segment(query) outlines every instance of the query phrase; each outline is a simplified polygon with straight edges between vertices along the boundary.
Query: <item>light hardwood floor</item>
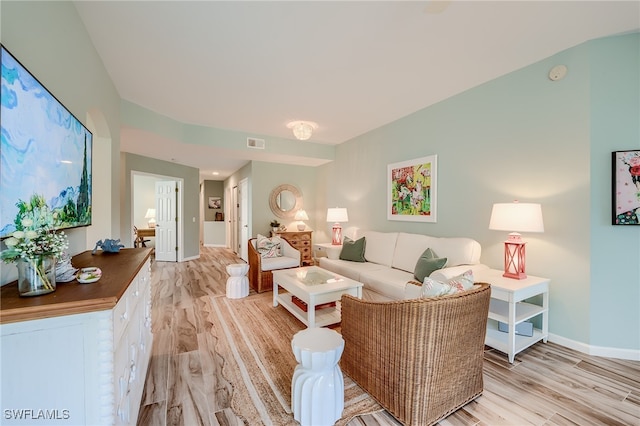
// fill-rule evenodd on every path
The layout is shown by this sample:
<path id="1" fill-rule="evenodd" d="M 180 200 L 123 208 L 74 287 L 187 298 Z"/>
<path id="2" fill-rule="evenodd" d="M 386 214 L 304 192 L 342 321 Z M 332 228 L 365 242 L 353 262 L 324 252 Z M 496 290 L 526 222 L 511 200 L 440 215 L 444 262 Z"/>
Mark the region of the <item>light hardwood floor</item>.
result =
<path id="1" fill-rule="evenodd" d="M 152 292 L 154 345 L 138 421 L 138 425 L 238 425 L 243 424 L 230 408 L 232 386 L 221 373 L 223 360 L 217 359 L 214 352 L 208 349 L 210 324 L 203 309 L 203 297 L 225 294 L 226 276 L 225 265 L 241 262 L 230 250 L 217 248 L 202 248 L 199 260 L 180 263 L 152 262 Z M 509 364 L 505 355 L 493 350 L 486 350 L 484 367 L 485 391 L 479 398 L 439 423 L 447 425 L 640 425 L 640 362 L 593 357 L 550 343 L 539 343 L 517 355 L 514 364 Z M 392 417 L 384 412 L 352 419 L 348 426 L 398 425 Z"/>

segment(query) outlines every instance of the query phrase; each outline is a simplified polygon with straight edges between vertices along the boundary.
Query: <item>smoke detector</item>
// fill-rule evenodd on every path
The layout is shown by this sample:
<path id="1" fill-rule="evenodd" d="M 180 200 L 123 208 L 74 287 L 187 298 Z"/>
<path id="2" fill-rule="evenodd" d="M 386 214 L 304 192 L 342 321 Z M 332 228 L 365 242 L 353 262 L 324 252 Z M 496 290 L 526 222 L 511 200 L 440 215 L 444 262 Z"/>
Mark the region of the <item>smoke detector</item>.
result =
<path id="1" fill-rule="evenodd" d="M 557 81 L 563 79 L 566 75 L 567 71 L 567 67 L 564 65 L 558 65 L 554 67 L 549 71 L 549 79 L 553 81 Z"/>

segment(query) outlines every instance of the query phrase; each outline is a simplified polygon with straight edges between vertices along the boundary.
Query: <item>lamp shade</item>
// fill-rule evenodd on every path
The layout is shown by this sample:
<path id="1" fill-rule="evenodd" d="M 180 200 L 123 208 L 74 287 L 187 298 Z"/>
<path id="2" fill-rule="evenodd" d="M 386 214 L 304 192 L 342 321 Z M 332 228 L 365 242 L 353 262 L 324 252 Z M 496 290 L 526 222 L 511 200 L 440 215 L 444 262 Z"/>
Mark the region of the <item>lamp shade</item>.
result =
<path id="1" fill-rule="evenodd" d="M 343 222 L 348 222 L 348 214 L 346 208 L 328 208 L 327 213 L 327 222 L 334 222 L 338 223 Z"/>
<path id="2" fill-rule="evenodd" d="M 146 219 L 155 218 L 156 214 L 156 212 L 154 208 L 149 208 L 146 213 L 145 216 Z"/>
<path id="3" fill-rule="evenodd" d="M 301 209 L 297 211 L 294 217 L 294 220 L 296 220 L 300 221 L 309 220 L 309 218 L 305 210 Z"/>
<path id="4" fill-rule="evenodd" d="M 543 220 L 541 208 L 541 204 L 531 203 L 520 203 L 516 201 L 512 203 L 497 203 L 493 205 L 490 221 L 489 229 L 517 232 L 544 232 Z"/>

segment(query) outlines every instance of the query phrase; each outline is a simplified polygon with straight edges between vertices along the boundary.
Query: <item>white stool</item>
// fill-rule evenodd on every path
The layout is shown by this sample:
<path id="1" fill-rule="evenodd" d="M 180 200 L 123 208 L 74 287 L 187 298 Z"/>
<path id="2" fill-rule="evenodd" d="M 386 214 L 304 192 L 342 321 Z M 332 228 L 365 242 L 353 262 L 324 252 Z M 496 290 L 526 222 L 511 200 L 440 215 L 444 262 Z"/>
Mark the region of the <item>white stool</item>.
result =
<path id="1" fill-rule="evenodd" d="M 226 266 L 226 271 L 230 276 L 227 281 L 226 286 L 226 297 L 231 299 L 247 297 L 249 293 L 249 282 L 246 275 L 249 269 L 249 264 L 231 264 Z"/>
<path id="2" fill-rule="evenodd" d="M 292 349 L 298 364 L 293 373 L 291 392 L 291 401 L 294 417 L 302 426 L 312 425 L 317 426 L 332 425 L 341 418 L 344 407 L 344 382 L 343 375 L 338 365 L 344 346 L 344 341 L 340 334 L 330 329 L 313 327 L 301 331 L 295 334 L 292 341 Z"/>

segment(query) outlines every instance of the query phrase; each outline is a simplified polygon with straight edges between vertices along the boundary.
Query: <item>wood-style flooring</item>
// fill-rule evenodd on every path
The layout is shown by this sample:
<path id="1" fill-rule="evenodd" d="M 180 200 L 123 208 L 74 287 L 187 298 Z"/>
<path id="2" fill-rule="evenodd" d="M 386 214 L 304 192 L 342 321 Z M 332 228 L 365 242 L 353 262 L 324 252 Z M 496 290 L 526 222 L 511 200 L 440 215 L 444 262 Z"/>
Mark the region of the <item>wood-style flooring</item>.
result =
<path id="1" fill-rule="evenodd" d="M 153 350 L 137 424 L 158 426 L 171 425 L 243 425 L 230 408 L 232 386 L 221 373 L 223 361 L 211 350 L 211 324 L 203 311 L 203 298 L 215 295 L 224 296 L 227 276 L 225 265 L 242 262 L 228 249 L 202 247 L 199 260 L 180 263 L 152 262 Z M 485 381 L 484 394 L 439 423 L 443 425 L 640 425 L 640 362 L 589 356 L 554 344 L 541 342 L 517 355 L 514 364 L 509 364 L 505 355 L 492 349 L 485 352 L 484 375 Z M 361 416 L 350 421 L 349 426 L 399 425 L 389 414 L 383 413 Z"/>

